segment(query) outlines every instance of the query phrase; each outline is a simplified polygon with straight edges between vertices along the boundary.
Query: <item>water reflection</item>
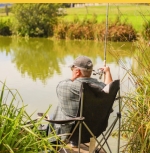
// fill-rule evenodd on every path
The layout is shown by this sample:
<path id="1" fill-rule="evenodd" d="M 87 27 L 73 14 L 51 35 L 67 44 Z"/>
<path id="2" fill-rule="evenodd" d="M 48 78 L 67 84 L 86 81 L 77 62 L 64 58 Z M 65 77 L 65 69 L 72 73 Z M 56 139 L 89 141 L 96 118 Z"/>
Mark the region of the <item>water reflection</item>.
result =
<path id="1" fill-rule="evenodd" d="M 41 39 L 35 38 L 27 40 L 23 38 L 13 38 L 1 37 L 0 40 L 0 52 L 5 52 L 7 56 L 10 52 L 12 60 L 12 61 L 16 66 L 18 70 L 22 75 L 23 76 L 26 74 L 30 77 L 35 81 L 39 78 L 42 82 L 46 82 L 46 80 L 54 75 L 55 73 L 61 75 L 61 70 L 59 65 L 61 64 L 65 65 L 65 57 L 68 56 L 75 58 L 79 55 L 82 54 L 86 55 L 92 58 L 93 62 L 96 63 L 97 58 L 100 58 L 102 62 L 104 59 L 104 43 L 100 42 L 88 41 L 75 41 L 57 40 Z M 116 57 L 120 57 L 125 62 L 126 57 L 127 58 L 131 58 L 133 53 L 134 49 L 131 43 L 116 43 L 108 42 L 107 49 L 107 63 L 113 63 L 117 65 L 118 59 L 114 58 Z M 111 55 L 113 54 L 116 56 Z"/>
<path id="2" fill-rule="evenodd" d="M 2 52 L 6 53 L 7 56 L 9 54 L 11 50 L 10 44 L 11 46 L 12 40 L 13 39 L 6 37 L 0 37 L 0 52 Z"/>
<path id="3" fill-rule="evenodd" d="M 54 48 L 54 44 L 53 41 L 47 40 L 43 41 L 43 39 L 39 40 L 34 39 L 29 41 L 25 41 L 23 38 L 16 43 L 13 40 L 12 50 L 14 51 L 13 54 L 13 58 L 12 62 L 16 64 L 18 70 L 23 74 L 27 73 L 33 80 L 36 80 L 37 78 L 44 81 L 48 78 L 49 78 L 55 73 L 53 72 L 60 73 L 60 71 L 57 59 L 56 57 L 58 56 L 58 52 L 55 52 Z"/>

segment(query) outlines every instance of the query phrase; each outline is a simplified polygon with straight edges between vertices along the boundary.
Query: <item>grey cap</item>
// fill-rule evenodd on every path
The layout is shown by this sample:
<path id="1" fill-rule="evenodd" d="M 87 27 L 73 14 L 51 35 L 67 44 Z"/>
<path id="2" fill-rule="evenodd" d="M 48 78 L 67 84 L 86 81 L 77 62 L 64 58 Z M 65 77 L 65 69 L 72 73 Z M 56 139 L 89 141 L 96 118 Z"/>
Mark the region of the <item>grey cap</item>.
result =
<path id="1" fill-rule="evenodd" d="M 88 70 L 92 70 L 93 68 L 93 64 L 90 58 L 86 56 L 80 56 L 76 58 L 74 62 L 70 67 L 74 66 Z"/>

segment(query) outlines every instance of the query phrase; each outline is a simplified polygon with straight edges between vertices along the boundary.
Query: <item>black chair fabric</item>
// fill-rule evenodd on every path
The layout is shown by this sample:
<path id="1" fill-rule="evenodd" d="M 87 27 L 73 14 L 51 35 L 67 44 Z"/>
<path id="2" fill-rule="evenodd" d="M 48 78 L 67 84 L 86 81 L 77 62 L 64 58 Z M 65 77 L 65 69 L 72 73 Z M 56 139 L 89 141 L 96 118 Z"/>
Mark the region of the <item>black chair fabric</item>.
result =
<path id="1" fill-rule="evenodd" d="M 92 84 L 87 83 L 83 83 L 83 94 L 84 92 L 83 101 L 83 114 L 81 115 L 79 109 L 78 116 L 82 115 L 81 116 L 85 118 L 84 122 L 86 123 L 89 128 L 96 137 L 96 138 L 100 136 L 106 129 L 108 124 L 108 120 L 111 112 L 112 112 L 112 107 L 114 103 L 117 93 L 119 89 L 120 81 L 118 80 L 116 80 L 109 84 L 109 93 L 106 93 L 97 86 Z M 82 125 L 81 143 L 86 143 L 90 141 L 90 138 L 91 136 L 87 129 L 83 126 Z M 71 141 L 76 144 L 78 143 L 79 132 L 79 128 L 77 128 L 74 133 L 70 139 L 70 141 Z M 74 126 L 72 129 L 73 130 Z"/>

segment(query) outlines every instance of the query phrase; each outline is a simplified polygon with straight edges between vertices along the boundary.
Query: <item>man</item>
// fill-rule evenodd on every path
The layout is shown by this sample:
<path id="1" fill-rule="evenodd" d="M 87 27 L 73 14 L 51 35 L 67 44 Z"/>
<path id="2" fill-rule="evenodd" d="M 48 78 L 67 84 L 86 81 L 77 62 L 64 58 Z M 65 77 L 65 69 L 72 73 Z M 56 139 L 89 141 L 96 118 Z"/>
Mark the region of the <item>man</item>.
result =
<path id="1" fill-rule="evenodd" d="M 98 85 L 101 89 L 104 88 L 105 85 L 110 83 L 111 81 L 112 83 L 112 78 L 109 67 L 103 67 L 99 69 L 104 72 L 105 78 L 104 84 L 103 82 L 99 82 L 97 79 L 93 78 L 91 78 L 91 76 L 93 68 L 93 64 L 89 57 L 85 56 L 80 56 L 75 59 L 74 63 L 70 66 L 72 71 L 72 75 L 71 79 L 64 80 L 59 83 L 56 90 L 59 102 L 56 110 L 54 114 L 53 115 L 53 119 L 56 120 L 61 120 L 68 119 L 71 117 L 76 117 L 78 112 L 79 107 L 81 86 L 82 82 L 86 82 Z M 53 125 L 54 129 L 55 129 L 57 134 L 61 134 L 65 133 L 70 132 L 71 128 L 73 123 L 71 124 L 63 125 L 59 125 L 57 124 Z M 62 137 L 62 139 L 65 139 L 65 137 Z"/>

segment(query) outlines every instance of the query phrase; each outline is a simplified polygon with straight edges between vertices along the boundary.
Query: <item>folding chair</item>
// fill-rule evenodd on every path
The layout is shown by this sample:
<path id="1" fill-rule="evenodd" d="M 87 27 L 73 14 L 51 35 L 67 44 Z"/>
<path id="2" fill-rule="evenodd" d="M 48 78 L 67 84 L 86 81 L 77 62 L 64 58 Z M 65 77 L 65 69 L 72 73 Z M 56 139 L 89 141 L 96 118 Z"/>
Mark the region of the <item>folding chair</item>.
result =
<path id="1" fill-rule="evenodd" d="M 109 145 L 107 141 L 119 118 L 119 124 L 120 122 L 121 115 L 120 108 L 115 119 L 111 126 L 108 129 L 108 123 L 109 117 L 111 113 L 113 110 L 112 109 L 114 102 L 116 99 L 118 100 L 119 98 L 116 98 L 116 96 L 120 86 L 120 80 L 116 80 L 114 81 L 108 85 L 102 90 L 96 85 L 88 83 L 83 83 L 82 86 L 81 95 L 80 108 L 78 112 L 78 116 L 75 118 L 71 118 L 67 120 L 47 120 L 48 122 L 58 124 L 66 124 L 70 122 L 75 122 L 70 133 L 67 135 L 69 135 L 65 142 L 67 143 L 71 141 L 72 141 L 78 144 L 78 152 L 80 152 L 80 144 L 82 143 L 84 144 L 90 142 L 90 138 L 93 137 L 93 139 L 98 143 L 95 147 L 92 152 L 98 152 L 102 149 L 105 153 L 106 152 L 104 148 L 105 143 L 108 148 L 110 153 L 112 152 Z M 118 153 L 119 153 L 120 137 L 118 139 Z M 98 139 L 100 135 L 102 135 L 102 139 L 100 140 Z"/>

